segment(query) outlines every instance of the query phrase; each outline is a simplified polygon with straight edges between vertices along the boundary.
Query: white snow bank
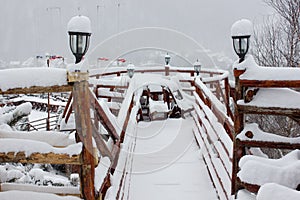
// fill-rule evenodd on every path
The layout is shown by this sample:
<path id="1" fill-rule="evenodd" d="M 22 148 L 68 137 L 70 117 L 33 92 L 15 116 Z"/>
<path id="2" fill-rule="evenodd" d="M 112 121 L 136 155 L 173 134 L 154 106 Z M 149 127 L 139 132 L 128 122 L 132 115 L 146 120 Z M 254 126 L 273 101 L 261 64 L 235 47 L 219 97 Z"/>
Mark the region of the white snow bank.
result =
<path id="1" fill-rule="evenodd" d="M 0 139 L 0 152 L 8 153 L 9 152 L 22 152 L 24 151 L 26 156 L 28 156 L 32 154 L 37 152 L 42 153 L 50 153 L 50 152 L 58 154 L 67 154 L 71 156 L 80 154 L 82 149 L 82 143 L 78 143 L 70 145 L 64 148 L 56 148 L 44 142 L 35 141 L 31 140 L 23 139 Z"/>
<path id="2" fill-rule="evenodd" d="M 267 163 L 270 165 L 279 167 L 283 167 L 294 163 L 300 159 L 300 150 L 295 150 L 291 152 L 279 159 L 269 159 L 264 157 L 260 157 L 251 155 L 247 155 L 243 156 L 239 162 L 239 167 L 243 167 L 245 163 L 246 163 L 251 160 L 254 160 L 263 163 Z"/>
<path id="3" fill-rule="evenodd" d="M 7 124 L 14 120 L 15 118 L 28 115 L 30 114 L 32 110 L 32 106 L 31 103 L 27 102 L 28 103 L 24 103 L 18 106 L 11 112 L 4 114 L 0 115 L 0 124 Z"/>
<path id="4" fill-rule="evenodd" d="M 32 132 L 18 131 L 12 131 L 0 130 L 0 138 L 6 138 L 25 139 L 38 141 L 48 143 L 49 145 L 56 146 L 65 146 L 76 143 L 75 142 L 75 139 L 69 137 L 69 134 L 61 133 L 63 132 L 47 131 L 36 131 Z"/>
<path id="5" fill-rule="evenodd" d="M 2 191 L 0 194 L 1 195 L 4 191 L 13 191 L 11 190 L 25 191 L 30 192 L 28 191 L 45 193 L 60 194 L 76 194 L 76 195 L 80 194 L 79 187 L 67 186 L 53 186 L 47 185 L 49 186 L 37 185 L 30 184 L 12 183 L 2 183 L 1 186 L 1 191 Z M 0 198 L 2 200 L 1 197 Z"/>
<path id="6" fill-rule="evenodd" d="M 53 194 L 41 193 L 25 191 L 9 191 L 5 192 L 0 192 L 0 199 L 3 200 L 19 199 L 26 200 L 80 200 L 80 198 L 72 196 L 64 196 L 64 197 Z"/>
<path id="7" fill-rule="evenodd" d="M 257 93 L 254 97 L 249 103 L 245 103 L 243 99 L 238 101 L 238 105 L 242 105 L 253 106 L 262 107 L 283 108 L 296 109 L 300 109 L 299 101 L 300 97 L 300 93 L 288 88 L 260 88 Z"/>
<path id="8" fill-rule="evenodd" d="M 259 189 L 256 200 L 285 200 L 283 199 L 290 200 L 299 200 L 300 198 L 300 192 L 289 188 L 284 186 L 273 183 L 267 183 L 269 184 L 265 184 Z"/>
<path id="9" fill-rule="evenodd" d="M 300 182 L 300 162 L 298 158 L 297 161 L 293 161 L 294 156 L 288 156 L 288 157 L 276 160 L 266 159 L 260 157 L 258 158 L 254 156 L 250 159 L 245 162 L 241 164 L 241 169 L 238 174 L 238 178 L 239 177 L 243 183 L 244 182 L 252 184 L 261 185 L 268 183 L 277 183 L 284 186 L 295 189 Z M 297 151 L 297 158 L 299 154 Z"/>
<path id="10" fill-rule="evenodd" d="M 18 88 L 28 88 L 33 86 L 37 86 L 44 87 L 57 85 L 59 86 L 68 84 L 67 79 L 67 73 L 65 69 L 51 68 L 17 68 L 13 69 L 8 69 L 0 70 L 0 88 L 3 92 L 9 89 Z"/>
<path id="11" fill-rule="evenodd" d="M 108 88 L 98 88 L 98 94 L 101 96 L 116 97 L 123 97 L 123 94 L 119 92 L 110 91 L 110 89 Z"/>
<path id="12" fill-rule="evenodd" d="M 248 191 L 244 189 L 238 191 L 236 200 L 256 200 L 256 196 L 252 193 L 251 193 Z"/>
<path id="13" fill-rule="evenodd" d="M 245 126 L 243 130 L 240 134 L 237 135 L 237 138 L 243 141 L 258 141 L 277 142 L 284 142 L 292 144 L 300 143 L 300 137 L 290 138 L 274 134 L 275 133 L 268 133 L 261 130 L 259 128 L 258 124 L 254 123 L 250 123 L 252 124 L 245 124 Z M 253 134 L 253 138 L 248 138 L 245 134 L 247 131 L 251 131 Z"/>
<path id="14" fill-rule="evenodd" d="M 120 76 L 118 77 L 112 77 L 106 78 L 108 77 L 102 77 L 98 79 L 94 78 L 90 78 L 89 81 L 89 83 L 96 85 L 100 85 L 117 86 L 115 87 L 122 86 L 127 86 L 128 84 L 129 78 L 126 76 Z"/>
<path id="15" fill-rule="evenodd" d="M 50 173 L 39 168 L 34 168 L 30 170 L 28 174 L 30 175 L 35 183 L 38 184 L 48 185 L 48 183 L 51 183 L 51 185 L 58 185 L 58 184 L 66 186 L 70 186 L 70 182 L 67 177 L 66 177 L 52 173 Z"/>
<path id="16" fill-rule="evenodd" d="M 251 21 L 247 19 L 242 19 L 237 21 L 232 25 L 231 30 L 231 36 L 243 36 L 252 35 L 253 29 L 253 25 Z"/>
<path id="17" fill-rule="evenodd" d="M 168 107 L 166 103 L 163 102 L 165 101 L 154 101 L 151 99 L 149 99 L 149 107 L 150 113 L 157 112 L 165 112 L 165 113 L 169 112 L 169 111 Z"/>
<path id="18" fill-rule="evenodd" d="M 251 55 L 246 55 L 246 56 L 245 60 L 241 63 L 237 63 L 239 62 L 237 61 L 233 64 L 233 68 L 235 68 L 241 70 L 246 70 L 240 77 L 241 80 L 270 80 L 281 81 L 288 80 L 286 81 L 296 80 L 300 80 L 300 68 L 282 67 L 268 67 L 258 66 L 254 60 L 253 56 Z"/>
<path id="19" fill-rule="evenodd" d="M 42 98 L 34 96 L 21 95 L 23 96 L 19 96 L 15 98 L 9 100 L 9 102 L 23 102 L 21 101 L 30 102 L 34 102 L 48 104 L 48 99 L 46 98 Z M 52 99 L 51 97 L 50 100 L 50 105 L 66 106 L 66 102 L 64 102 Z"/>
<path id="20" fill-rule="evenodd" d="M 95 169 L 95 190 L 98 191 L 101 187 L 105 178 L 110 167 L 111 163 L 108 157 L 102 157 L 100 160 L 100 162 L 96 168 Z"/>

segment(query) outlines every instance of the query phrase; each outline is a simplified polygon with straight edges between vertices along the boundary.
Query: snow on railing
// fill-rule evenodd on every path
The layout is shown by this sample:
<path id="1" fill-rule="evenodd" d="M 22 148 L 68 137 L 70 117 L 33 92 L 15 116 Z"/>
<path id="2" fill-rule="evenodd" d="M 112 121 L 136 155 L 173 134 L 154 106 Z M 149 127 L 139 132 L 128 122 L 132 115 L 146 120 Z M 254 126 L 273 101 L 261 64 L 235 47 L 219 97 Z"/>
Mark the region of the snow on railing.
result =
<path id="1" fill-rule="evenodd" d="M 67 76 L 67 72 L 65 69 L 51 68 L 17 68 L 15 69 L 10 69 L 0 70 L 0 89 L 1 93 L 5 92 L 9 92 L 10 90 L 17 89 L 23 89 L 33 87 L 41 87 L 46 88 L 44 87 L 59 86 L 68 86 Z"/>
<path id="2" fill-rule="evenodd" d="M 264 115 L 265 119 L 269 116 L 277 115 L 286 116 L 286 119 L 290 118 L 299 123 L 299 92 L 296 91 L 300 88 L 300 69 L 292 68 L 263 67 L 256 64 L 252 56 L 248 56 L 244 62 L 234 64 L 234 75 L 236 80 L 235 97 L 236 112 L 235 113 L 235 130 L 237 135 L 234 139 L 233 163 L 232 182 L 232 194 L 236 194 L 240 192 L 240 188 L 244 188 L 250 192 L 260 194 L 260 188 L 264 191 L 264 184 L 271 183 L 276 183 L 290 187 L 292 189 L 298 189 L 299 180 L 295 180 L 299 177 L 299 173 L 296 169 L 298 164 L 298 150 L 300 147 L 299 138 L 295 138 L 281 136 L 277 133 L 270 133 L 261 130 L 257 124 L 249 124 L 245 120 L 248 115 Z M 294 150 L 297 160 L 287 165 L 287 159 L 288 155 L 276 160 L 272 160 L 267 158 L 261 159 L 261 152 L 257 155 L 252 152 L 253 147 L 257 148 L 278 149 L 285 149 Z M 274 163 L 285 159 L 284 166 L 275 166 Z M 295 199 L 290 197 L 285 193 L 281 199 Z M 248 149 L 255 155 L 250 156 L 246 155 Z M 273 197 L 268 194 L 265 199 L 273 199 Z M 290 134 L 290 128 L 286 129 L 285 134 Z M 268 190 L 261 193 L 270 193 L 270 186 Z M 258 195 L 256 199 L 261 199 L 262 196 Z M 273 191 L 280 188 L 274 186 Z M 260 126 L 265 125 L 260 122 Z M 286 122 L 283 119 L 281 123 Z M 272 120 L 268 122 L 274 123 Z M 295 191 L 290 193 L 298 193 Z M 286 191 L 289 189 L 282 189 Z"/>
<path id="3" fill-rule="evenodd" d="M 168 72 L 171 76 L 175 75 L 183 85 L 189 84 L 193 90 L 189 91 L 196 99 L 194 119 L 195 121 L 194 133 L 203 151 L 204 159 L 209 171 L 213 183 L 221 199 L 229 199 L 231 195 L 230 193 L 231 189 L 232 151 L 233 124 L 231 112 L 229 108 L 229 94 L 228 73 L 222 70 L 204 70 L 200 73 L 205 74 L 203 77 L 204 84 L 198 77 L 195 82 L 194 71 L 191 67 L 190 69 L 170 67 Z M 118 118 L 119 124 L 123 124 L 120 134 L 120 143 L 122 143 L 127 132 L 132 132 L 132 123 L 138 120 L 138 108 L 135 102 L 140 102 L 135 98 L 140 97 L 139 91 L 134 91 L 130 85 L 125 88 L 126 93 Z M 91 77 L 99 78 L 103 78 L 103 81 L 99 80 L 92 81 L 97 88 L 110 88 L 110 91 L 120 86 L 109 82 L 104 78 L 113 78 L 123 80 L 125 77 L 120 76 L 128 72 L 119 68 L 117 69 L 110 69 L 110 71 L 98 73 L 94 72 Z M 141 68 L 135 71 L 135 73 L 148 73 L 161 74 L 165 75 L 165 67 L 156 68 L 147 69 Z M 125 165 L 125 160 L 114 160 L 111 166 L 113 171 L 118 167 Z M 124 177 L 113 177 L 113 184 L 120 190 L 120 186 L 124 180 Z M 116 156 L 117 159 L 123 151 L 118 149 Z M 120 145 L 121 150 L 127 145 Z M 115 191 L 114 194 L 121 192 Z M 118 180 L 118 184 L 114 181 Z M 210 86 L 209 89 L 206 85 Z"/>
<path id="4" fill-rule="evenodd" d="M 232 160 L 232 153 L 233 145 L 232 141 L 233 133 L 233 123 L 231 118 L 227 115 L 226 106 L 217 99 L 212 93 L 200 80 L 196 80 L 195 86 L 197 91 L 194 94 L 196 100 L 195 109 L 195 114 L 193 115 L 195 123 L 194 133 L 203 152 L 204 159 L 214 186 L 216 189 L 220 199 L 230 199 Z"/>

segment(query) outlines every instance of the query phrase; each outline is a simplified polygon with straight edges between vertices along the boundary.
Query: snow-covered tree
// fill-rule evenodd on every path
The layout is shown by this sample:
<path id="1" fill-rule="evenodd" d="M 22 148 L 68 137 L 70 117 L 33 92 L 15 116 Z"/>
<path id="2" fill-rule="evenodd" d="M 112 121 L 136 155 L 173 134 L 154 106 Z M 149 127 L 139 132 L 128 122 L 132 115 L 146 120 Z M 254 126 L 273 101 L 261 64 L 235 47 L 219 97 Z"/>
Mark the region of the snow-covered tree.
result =
<path id="1" fill-rule="evenodd" d="M 275 14 L 264 19 L 262 24 L 255 27 L 253 40 L 252 41 L 252 53 L 255 58 L 257 63 L 262 66 L 272 66 L 281 67 L 285 66 L 290 67 L 300 67 L 300 0 L 263 0 L 275 10 Z M 263 130 L 269 132 L 274 133 L 288 137 L 294 137 L 299 136 L 300 128 L 299 123 L 299 119 L 292 119 L 286 116 L 248 115 L 247 120 L 258 123 Z M 279 150 L 275 151 L 266 151 L 272 157 L 280 157 L 286 152 Z"/>
<path id="2" fill-rule="evenodd" d="M 258 64 L 265 66 L 281 66 L 296 67 L 300 67 L 300 0 L 265 0 L 265 2 L 275 10 L 275 15 L 269 17 L 265 19 L 263 24 L 256 27 L 254 33 L 253 45 L 252 52 Z"/>

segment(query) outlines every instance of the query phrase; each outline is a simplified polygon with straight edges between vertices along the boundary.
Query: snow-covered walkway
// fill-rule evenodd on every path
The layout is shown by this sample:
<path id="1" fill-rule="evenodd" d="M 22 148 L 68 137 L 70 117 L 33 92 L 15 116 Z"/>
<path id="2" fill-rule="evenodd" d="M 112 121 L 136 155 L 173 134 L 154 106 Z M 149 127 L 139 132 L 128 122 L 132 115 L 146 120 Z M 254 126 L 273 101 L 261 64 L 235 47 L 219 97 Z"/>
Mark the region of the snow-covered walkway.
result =
<path id="1" fill-rule="evenodd" d="M 121 187 L 114 191 L 115 195 L 119 196 L 119 199 L 124 199 L 137 200 L 141 199 L 146 200 L 160 199 L 164 200 L 171 199 L 187 199 L 191 200 L 195 199 L 217 199 L 216 193 L 213 187 L 206 168 L 201 156 L 201 151 L 195 140 L 192 130 L 193 121 L 190 117 L 186 119 L 168 119 L 163 121 L 143 122 L 139 122 L 132 134 L 128 133 L 125 139 L 125 145 L 121 153 L 120 158 L 121 163 L 123 162 L 128 173 L 117 168 L 114 178 L 122 181 Z M 128 152 L 125 152 L 127 148 Z"/>

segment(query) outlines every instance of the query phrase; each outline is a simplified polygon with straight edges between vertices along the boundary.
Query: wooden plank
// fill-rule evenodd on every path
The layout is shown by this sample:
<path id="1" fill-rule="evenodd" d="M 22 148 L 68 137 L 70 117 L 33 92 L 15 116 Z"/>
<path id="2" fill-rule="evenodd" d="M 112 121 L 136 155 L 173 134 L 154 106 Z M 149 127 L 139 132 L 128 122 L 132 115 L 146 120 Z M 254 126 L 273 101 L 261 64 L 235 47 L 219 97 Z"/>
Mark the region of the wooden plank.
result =
<path id="1" fill-rule="evenodd" d="M 113 89 L 117 88 L 120 89 L 118 88 L 123 89 L 127 89 L 128 87 L 128 85 L 109 85 L 100 84 L 96 85 L 97 90 L 99 88 L 108 88 Z"/>
<path id="2" fill-rule="evenodd" d="M 72 113 L 73 109 L 73 104 L 70 104 L 67 114 L 65 118 L 65 123 L 67 123 Z"/>
<path id="3" fill-rule="evenodd" d="M 67 154 L 63 154 L 47 153 L 33 153 L 29 156 L 25 156 L 25 152 L 7 152 L 9 153 L 0 152 L 0 161 L 1 163 L 5 162 L 24 163 L 41 163 L 45 164 L 49 163 L 54 164 L 71 164 L 78 165 L 82 164 L 81 160 L 80 159 L 80 155 L 75 155 L 71 156 Z"/>
<path id="4" fill-rule="evenodd" d="M 300 143 L 296 143 L 282 142 L 278 142 L 260 141 L 242 141 L 238 139 L 236 140 L 239 140 L 239 144 L 244 147 L 261 147 L 268 148 L 285 149 L 289 149 L 293 150 L 294 149 L 300 149 Z"/>
<path id="5" fill-rule="evenodd" d="M 105 128 L 113 139 L 115 141 L 119 140 L 119 136 L 114 126 L 105 113 L 103 109 L 99 103 L 98 100 L 94 98 L 94 96 L 90 91 L 89 96 L 90 94 L 90 102 L 93 107 L 94 108 L 99 119 L 101 123 Z"/>
<path id="6" fill-rule="evenodd" d="M 19 88 L 9 89 L 5 91 L 0 90 L 0 94 L 4 95 L 9 94 L 24 94 L 41 93 L 52 93 L 67 92 L 72 91 L 72 86 L 70 85 L 66 85 L 60 86 L 57 85 L 53 86 L 49 86 L 45 87 L 39 86 L 35 86 L 28 88 Z"/>
<path id="7" fill-rule="evenodd" d="M 299 88 L 300 86 L 300 80 L 245 80 L 241 79 L 239 80 L 242 87 L 266 87 L 264 88 L 273 87 L 277 87 L 281 88 L 285 87 L 292 88 Z"/>
<path id="8" fill-rule="evenodd" d="M 127 128 L 130 116 L 133 106 L 133 101 L 134 97 L 133 95 L 127 112 L 127 113 L 122 129 L 120 136 L 120 142 L 123 143 L 125 136 L 125 135 Z"/>
<path id="9" fill-rule="evenodd" d="M 113 99 L 121 101 L 125 100 L 124 99 L 124 97 L 115 96 L 111 95 L 112 96 L 106 95 L 98 95 L 98 98 L 104 98 Z"/>
<path id="10" fill-rule="evenodd" d="M 92 126 L 93 128 L 93 137 L 95 141 L 97 147 L 100 152 L 100 153 L 102 157 L 106 157 L 107 156 L 110 160 L 111 162 L 113 159 L 113 157 L 109 149 L 103 140 L 103 139 L 100 135 L 100 134 L 94 125 Z"/>
<path id="11" fill-rule="evenodd" d="M 247 105 L 236 105 L 238 106 L 238 110 L 240 113 L 249 114 L 260 114 L 277 115 L 283 115 L 296 116 L 294 117 L 300 116 L 300 109 L 292 108 L 286 108 L 280 107 L 282 108 L 276 107 L 262 107 Z"/>
<path id="12" fill-rule="evenodd" d="M 201 137 L 195 137 L 200 139 L 202 140 L 200 141 L 197 140 L 197 142 L 200 142 L 202 143 L 201 148 L 205 149 L 206 153 L 207 151 L 207 156 L 203 156 L 203 160 L 204 160 L 207 167 L 210 175 L 214 174 L 215 176 L 213 177 L 216 177 L 211 179 L 214 181 L 212 181 L 214 185 L 218 184 L 221 188 L 221 191 L 219 191 L 217 187 L 215 188 L 218 194 L 222 192 L 226 198 L 228 200 L 230 195 L 228 190 L 226 190 L 221 177 L 220 176 L 210 153 L 208 144 L 207 144 L 206 140 L 210 143 L 208 138 L 202 135 L 200 130 L 197 124 L 197 127 L 198 132 L 200 136 Z M 196 124 L 199 119 L 195 119 L 195 117 L 193 117 L 194 120 Z M 230 175 L 228 178 L 230 179 Z M 199 117 L 198 114 L 197 117 Z M 201 122 L 199 121 L 198 121 L 199 123 Z M 207 164 L 210 163 L 210 165 Z M 195 135 L 195 132 L 194 133 Z"/>
<path id="13" fill-rule="evenodd" d="M 68 110 L 71 103 L 72 97 L 72 92 L 69 97 L 66 105 L 63 113 L 62 118 L 65 118 L 66 115 Z"/>

